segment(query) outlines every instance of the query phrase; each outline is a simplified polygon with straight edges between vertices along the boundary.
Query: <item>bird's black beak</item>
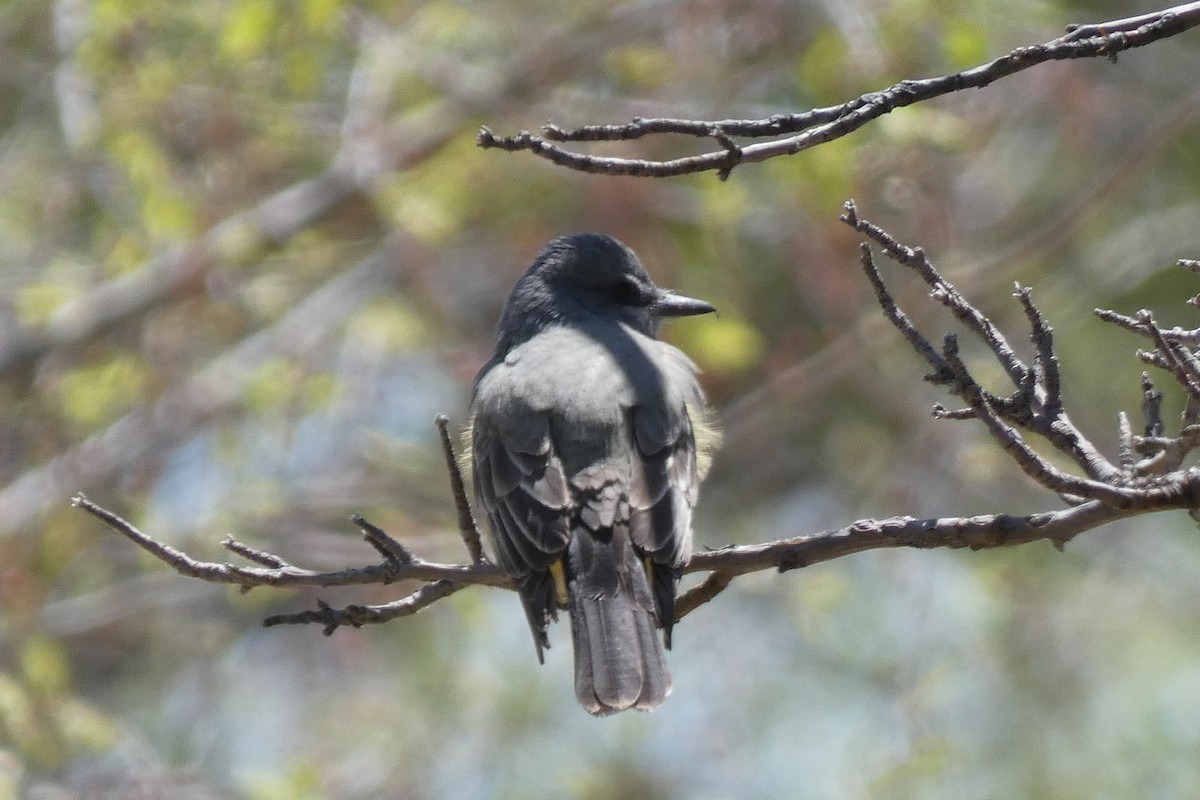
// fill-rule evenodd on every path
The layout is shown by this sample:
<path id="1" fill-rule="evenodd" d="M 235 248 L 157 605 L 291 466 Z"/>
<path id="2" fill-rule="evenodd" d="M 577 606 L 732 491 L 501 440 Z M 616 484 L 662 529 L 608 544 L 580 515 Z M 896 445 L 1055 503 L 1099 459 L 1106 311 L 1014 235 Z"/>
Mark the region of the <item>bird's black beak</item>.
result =
<path id="1" fill-rule="evenodd" d="M 707 302 L 667 291 L 662 291 L 650 308 L 651 312 L 661 318 L 690 316 L 715 312 L 716 308 Z"/>

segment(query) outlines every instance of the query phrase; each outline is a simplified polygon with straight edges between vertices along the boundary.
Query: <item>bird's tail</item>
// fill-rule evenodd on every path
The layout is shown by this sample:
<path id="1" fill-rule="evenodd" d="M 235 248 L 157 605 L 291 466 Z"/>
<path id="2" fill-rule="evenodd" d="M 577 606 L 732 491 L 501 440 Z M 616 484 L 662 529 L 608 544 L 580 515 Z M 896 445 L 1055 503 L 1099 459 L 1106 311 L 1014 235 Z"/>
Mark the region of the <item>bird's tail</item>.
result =
<path id="1" fill-rule="evenodd" d="M 583 707 L 593 715 L 606 715 L 630 708 L 652 710 L 662 704 L 671 689 L 671 680 L 662 643 L 656 629 L 655 605 L 646 571 L 624 531 L 618 528 L 613 536 L 577 530 L 568 548 L 568 582 L 570 614 L 574 652 L 576 696 Z"/>

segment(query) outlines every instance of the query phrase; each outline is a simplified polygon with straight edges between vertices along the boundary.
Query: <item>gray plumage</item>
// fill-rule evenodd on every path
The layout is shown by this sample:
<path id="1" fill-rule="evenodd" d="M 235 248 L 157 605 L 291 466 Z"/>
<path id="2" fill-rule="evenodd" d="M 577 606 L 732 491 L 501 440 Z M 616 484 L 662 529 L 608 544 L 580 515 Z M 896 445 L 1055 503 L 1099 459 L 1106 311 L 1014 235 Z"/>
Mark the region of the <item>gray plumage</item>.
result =
<path id="1" fill-rule="evenodd" d="M 610 236 L 579 233 L 551 240 L 511 292 L 499 328 L 496 352 L 477 377 L 472 405 L 471 452 L 476 499 L 488 517 L 492 555 L 518 584 L 539 657 L 549 645 L 547 628 L 561 606 L 569 609 L 575 658 L 576 696 L 592 714 L 606 714 L 632 707 L 649 710 L 661 705 L 672 685 L 656 627 L 661 627 L 669 649 L 677 581 L 691 553 L 691 517 L 702 475 L 695 435 L 705 403 L 692 363 L 681 351 L 656 339 L 660 319 L 714 311 L 709 304 L 662 290 L 651 281 L 633 251 Z"/>

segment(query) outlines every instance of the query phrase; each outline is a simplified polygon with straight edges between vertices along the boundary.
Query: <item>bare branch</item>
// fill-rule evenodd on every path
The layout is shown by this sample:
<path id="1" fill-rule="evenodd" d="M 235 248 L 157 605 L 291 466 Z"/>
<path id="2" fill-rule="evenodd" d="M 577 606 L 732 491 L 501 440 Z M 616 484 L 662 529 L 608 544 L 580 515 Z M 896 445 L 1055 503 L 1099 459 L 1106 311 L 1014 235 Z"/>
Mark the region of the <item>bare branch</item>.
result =
<path id="1" fill-rule="evenodd" d="M 1184 487 L 1173 484 L 1166 484 L 1156 490 L 1123 487 L 1070 475 L 1058 469 L 1032 449 L 1015 429 L 1005 423 L 995 414 L 987 400 L 981 396 L 976 407 L 980 419 L 993 437 L 1027 475 L 1045 487 L 1057 493 L 1085 499 L 1099 500 L 1119 508 L 1150 508 L 1164 501 L 1159 495 L 1182 491 Z"/>
<path id="2" fill-rule="evenodd" d="M 1139 349 L 1135 352 L 1135 356 L 1144 363 L 1167 371 L 1171 371 L 1171 366 L 1168 360 L 1160 353 L 1156 351 L 1144 351 Z"/>
<path id="3" fill-rule="evenodd" d="M 1042 44 L 1017 48 L 1005 56 L 968 70 L 934 78 L 902 81 L 881 91 L 866 94 L 840 105 L 793 115 L 776 115 L 765 119 L 704 121 L 636 118 L 626 125 L 598 125 L 569 130 L 553 125 L 544 126 L 541 137 L 524 130 L 513 136 L 498 136 L 485 126 L 479 130 L 478 146 L 509 151 L 527 151 L 563 167 L 589 173 L 651 177 L 665 177 L 713 170 L 723 177 L 739 164 L 757 162 L 780 156 L 792 155 L 846 135 L 890 111 L 964 89 L 984 87 L 997 80 L 1048 61 L 1100 57 L 1115 59 L 1117 53 L 1173 36 L 1200 24 L 1200 3 L 1189 3 L 1154 13 L 1091 25 L 1073 25 L 1066 35 Z M 667 160 L 593 156 L 568 150 L 555 142 L 626 141 L 659 134 L 678 134 L 713 139 L 721 148 L 697 155 Z M 773 140 L 737 146 L 731 137 Z"/>
<path id="4" fill-rule="evenodd" d="M 1200 3 L 1193 2 L 1181 5 L 1158 12 L 1154 12 L 1098 24 L 1084 24 L 1074 23 L 1067 25 L 1067 33 L 1061 38 L 1065 41 L 1073 41 L 1098 36 L 1107 36 L 1122 32 L 1128 32 L 1155 21 L 1167 15 L 1192 15 L 1200 11 Z"/>
<path id="5" fill-rule="evenodd" d="M 1200 402 L 1189 394 L 1182 415 L 1182 421 L 1185 427 L 1191 427 L 1200 425 Z"/>
<path id="6" fill-rule="evenodd" d="M 318 623 L 322 625 L 324 635 L 329 636 L 340 626 L 347 625 L 358 628 L 365 624 L 376 624 L 411 615 L 448 596 L 466 587 L 466 583 L 455 583 L 443 580 L 428 584 L 402 599 L 381 605 L 353 605 L 338 609 L 331 606 L 319 599 L 317 609 L 269 616 L 262 621 L 265 627 L 285 625 Z"/>
<path id="7" fill-rule="evenodd" d="M 899 263 L 914 270 L 929 287 L 934 299 L 946 306 L 958 319 L 987 344 L 1016 387 L 1020 388 L 1028 379 L 1028 369 L 1018 358 L 1005 338 L 988 317 L 976 308 L 947 280 L 937 271 L 922 249 L 904 246 L 880 227 L 857 216 L 852 199 L 844 205 L 845 213 L 841 219 L 857 231 L 876 241 L 888 256 Z"/>
<path id="8" fill-rule="evenodd" d="M 728 587 L 736 575 L 721 569 L 714 569 L 704 581 L 684 593 L 676 600 L 675 609 L 675 615 L 677 621 L 700 606 L 710 601 Z"/>
<path id="9" fill-rule="evenodd" d="M 786 571 L 874 549 L 904 547 L 990 549 L 1046 540 L 1058 547 L 1081 533 L 1114 521 L 1153 509 L 1187 508 L 1200 493 L 1200 475 L 1190 471 L 1185 493 L 1152 492 L 1154 502 L 1120 507 L 1093 500 L 1062 510 L 1017 517 L 1004 514 L 920 519 L 905 517 L 861 520 L 835 530 L 755 545 L 737 545 L 694 554 L 684 573 L 709 572 L 707 579 L 681 596 L 676 606 L 680 619 L 724 590 L 737 576 L 768 569 Z M 326 574 L 297 568 L 257 569 L 198 561 L 147 536 L 117 515 L 78 495 L 72 501 L 182 574 L 207 581 L 245 586 L 304 586 L 321 587 L 355 584 L 385 584 L 405 577 L 427 581 L 426 585 L 400 600 L 377 606 L 349 606 L 338 610 L 319 600 L 317 609 L 273 616 L 263 622 L 268 625 L 320 623 L 328 634 L 342 625 L 376 624 L 412 614 L 471 584 L 513 589 L 512 583 L 499 569 L 487 564 L 455 565 L 432 564 L 417 559 L 399 569 L 387 563 Z"/>
<path id="10" fill-rule="evenodd" d="M 1108 461 L 1071 421 L 1062 403 L 1060 374 L 1051 329 L 1032 300 L 1031 290 L 1018 286 L 1014 294 L 1022 306 L 1031 327 L 1030 337 L 1036 353 L 1032 369 L 1019 358 L 995 324 L 938 271 L 921 248 L 903 245 L 882 228 L 858 216 L 852 200 L 847 202 L 842 220 L 880 245 L 888 257 L 913 270 L 931 289 L 931 296 L 945 307 L 990 349 L 1014 385 L 1014 394 L 1001 398 L 983 389 L 960 361 L 957 368 L 948 367 L 946 358 L 937 355 L 928 341 L 915 330 L 886 288 L 868 252 L 861 261 L 886 317 L 898 328 L 918 354 L 935 367 L 935 374 L 926 377 L 933 383 L 947 385 L 954 394 L 967 401 L 971 408 L 949 411 L 939 404 L 934 410 L 935 417 L 947 419 L 971 419 L 979 417 L 979 400 L 985 401 L 993 414 L 1005 421 L 1042 436 L 1078 463 L 1090 478 L 1109 483 L 1120 482 L 1123 473 Z"/>
<path id="11" fill-rule="evenodd" d="M 688 572 L 714 570 L 739 575 L 771 568 L 787 571 L 874 549 L 903 547 L 923 549 L 950 548 L 990 549 L 1025 544 L 1040 540 L 1063 543 L 1089 530 L 1136 513 L 1092 501 L 1072 508 L 1020 517 L 1003 514 L 962 517 L 919 519 L 906 516 L 861 520 L 839 529 L 756 545 L 739 545 L 695 554 L 687 568 Z"/>
<path id="12" fill-rule="evenodd" d="M 1153 333 L 1140 319 L 1122 314 L 1111 310 L 1096 308 L 1093 312 L 1102 319 L 1130 331 L 1149 338 L 1153 338 Z M 1177 326 L 1169 329 L 1160 329 L 1159 334 L 1168 341 L 1191 344 L 1200 344 L 1200 329 L 1185 329 Z"/>
<path id="13" fill-rule="evenodd" d="M 449 565 L 425 561 L 414 557 L 404 564 L 388 559 L 384 563 L 330 572 L 322 572 L 295 567 L 280 560 L 282 567 L 244 567 L 225 563 L 207 562 L 195 559 L 149 536 L 118 515 L 92 502 L 80 493 L 71 499 L 72 504 L 93 515 L 181 574 L 209 582 L 231 584 L 246 587 L 275 586 L 298 586 L 321 587 L 370 584 L 386 584 L 401 580 L 411 579 L 431 582 L 444 580 L 456 583 L 485 585 L 512 588 L 509 577 L 491 564 Z M 255 562 L 262 563 L 260 558 L 250 558 Z"/>
<path id="14" fill-rule="evenodd" d="M 1001 514 L 962 518 L 917 519 L 909 517 L 860 520 L 840 529 L 755 545 L 737 545 L 694 554 L 684 572 L 710 572 L 705 581 L 682 595 L 676 606 L 680 618 L 717 596 L 739 575 L 770 569 L 786 571 L 872 549 L 903 547 L 927 549 L 940 547 L 982 549 L 1013 546 L 1043 539 L 1059 544 L 1096 527 L 1138 513 L 1134 508 L 1117 508 L 1093 501 L 1070 509 L 1018 517 Z M 71 502 L 101 520 L 180 573 L 209 582 L 230 583 L 242 586 L 297 586 L 324 587 L 355 584 L 385 584 L 402 578 L 428 581 L 423 587 L 399 600 L 376 606 L 349 606 L 338 610 L 319 600 L 317 609 L 272 616 L 263 621 L 267 625 L 319 623 L 328 635 L 339 626 L 381 623 L 412 614 L 469 585 L 482 585 L 512 589 L 511 581 L 492 565 L 437 565 L 415 559 L 408 566 L 373 565 L 326 574 L 289 566 L 271 569 L 257 569 L 199 561 L 142 533 L 119 516 L 77 494 Z M 1162 497 L 1163 507 L 1172 507 L 1170 501 Z"/>
<path id="15" fill-rule="evenodd" d="M 858 215 L 851 202 L 842 220 L 882 246 L 888 256 L 913 270 L 941 303 L 997 356 L 1015 385 L 1014 395 L 999 398 L 979 386 L 960 356 L 955 335 L 945 335 L 940 354 L 901 310 L 883 280 L 867 243 L 860 247 L 861 266 L 886 317 L 935 372 L 929 377 L 968 403 L 966 408 L 950 411 L 935 405 L 935 417 L 978 420 L 1027 475 L 1065 500 L 1070 508 L 1021 517 L 1006 514 L 928 519 L 905 517 L 862 520 L 837 530 L 755 545 L 732 546 L 693 555 L 683 572 L 708 572 L 707 578 L 678 598 L 677 613 L 682 617 L 720 594 L 739 575 L 770 568 L 784 571 L 862 551 L 888 547 L 1004 547 L 1044 539 L 1059 548 L 1074 536 L 1109 522 L 1146 512 L 1200 508 L 1200 468 L 1182 469 L 1184 458 L 1200 445 L 1200 425 L 1190 424 L 1175 438 L 1163 436 L 1162 395 L 1142 373 L 1146 436 L 1133 437 L 1127 414 L 1118 416 L 1119 467 L 1108 463 L 1069 420 L 1061 394 L 1061 379 L 1051 328 L 1034 303 L 1030 289 L 1018 286 L 1014 292 L 1028 319 L 1035 356 L 1032 368 L 1020 360 L 992 321 L 940 275 L 921 249 L 906 246 Z M 281 558 L 228 539 L 224 546 L 257 565 L 251 567 L 200 561 L 151 538 L 115 514 L 78 495 L 72 501 L 180 573 L 206 581 L 233 584 L 245 589 L 258 586 L 333 586 L 415 580 L 425 584 L 404 598 L 383 605 L 334 608 L 319 600 L 317 609 L 269 617 L 266 625 L 320 623 L 327 634 L 343 625 L 374 624 L 414 613 L 471 584 L 513 589 L 512 580 L 485 560 L 444 415 L 437 422 L 463 540 L 473 561 L 466 565 L 435 564 L 420 559 L 379 528 L 356 515 L 353 519 L 384 562 L 330 573 L 297 568 Z M 1167 340 L 1148 312 L 1140 312 L 1136 322 L 1139 333 L 1150 336 L 1159 348 L 1155 353 L 1181 385 L 1200 378 L 1200 360 L 1181 343 Z M 1061 469 L 1031 446 L 1018 427 L 1037 435 L 1084 468 L 1085 478 Z"/>

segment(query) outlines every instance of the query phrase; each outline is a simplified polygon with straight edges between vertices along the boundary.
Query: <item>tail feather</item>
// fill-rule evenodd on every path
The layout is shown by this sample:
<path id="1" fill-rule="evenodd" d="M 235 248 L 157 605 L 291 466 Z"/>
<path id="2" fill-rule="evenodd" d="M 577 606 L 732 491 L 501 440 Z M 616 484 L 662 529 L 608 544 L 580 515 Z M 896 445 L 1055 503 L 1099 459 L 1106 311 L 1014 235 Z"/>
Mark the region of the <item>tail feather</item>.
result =
<path id="1" fill-rule="evenodd" d="M 651 710 L 662 704 L 671 689 L 671 681 L 663 647 L 656 629 L 655 603 L 646 573 L 628 540 L 613 536 L 606 541 L 584 534 L 574 536 L 568 553 L 571 566 L 569 583 L 571 624 L 575 658 L 575 686 L 577 699 L 590 714 L 604 715 L 631 708 Z"/>
<path id="2" fill-rule="evenodd" d="M 662 704 L 671 691 L 672 683 L 661 640 L 652 615 L 640 614 L 637 619 L 638 639 L 643 661 L 643 680 L 642 691 L 633 707 L 645 710 L 652 710 Z"/>

